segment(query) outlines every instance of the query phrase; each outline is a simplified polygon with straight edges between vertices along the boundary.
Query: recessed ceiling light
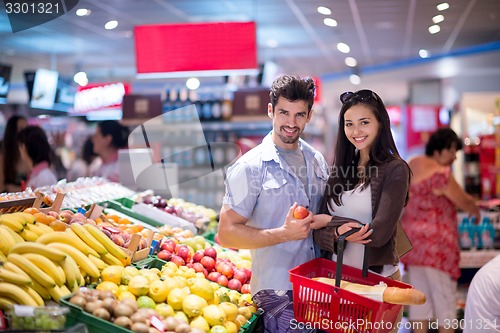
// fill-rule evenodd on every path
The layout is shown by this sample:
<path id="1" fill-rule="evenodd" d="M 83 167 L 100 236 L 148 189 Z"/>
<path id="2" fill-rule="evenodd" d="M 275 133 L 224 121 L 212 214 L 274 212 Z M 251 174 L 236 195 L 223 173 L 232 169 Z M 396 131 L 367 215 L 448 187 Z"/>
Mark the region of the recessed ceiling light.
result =
<path id="1" fill-rule="evenodd" d="M 345 64 L 350 67 L 356 67 L 357 65 L 357 60 L 355 58 L 351 57 L 346 57 L 345 60 Z"/>
<path id="2" fill-rule="evenodd" d="M 114 29 L 118 26 L 118 21 L 114 20 L 112 20 L 108 22 L 105 25 L 105 29 L 109 30 Z"/>
<path id="3" fill-rule="evenodd" d="M 325 15 L 329 15 L 331 14 L 331 10 L 328 8 L 323 6 L 319 6 L 317 9 L 317 11 L 321 14 Z"/>
<path id="4" fill-rule="evenodd" d="M 350 48 L 347 44 L 343 43 L 339 43 L 337 44 L 337 48 L 340 52 L 344 53 L 348 53 L 350 52 Z"/>
<path id="5" fill-rule="evenodd" d="M 437 15 L 433 17 L 432 20 L 435 24 L 437 24 L 444 21 L 444 16 L 442 15 Z"/>
<path id="6" fill-rule="evenodd" d="M 449 4 L 445 2 L 440 4 L 439 4 L 436 6 L 439 11 L 443 11 L 449 8 Z"/>
<path id="7" fill-rule="evenodd" d="M 90 15 L 91 11 L 92 10 L 81 8 L 77 10 L 76 13 L 77 16 L 86 16 Z"/>
<path id="8" fill-rule="evenodd" d="M 355 74 L 351 74 L 349 77 L 350 82 L 355 85 L 359 85 L 361 83 L 361 79 L 359 75 Z"/>
<path id="9" fill-rule="evenodd" d="M 195 78 L 189 78 L 186 82 L 186 84 L 187 88 L 191 90 L 195 90 L 199 88 L 200 84 L 200 83 L 199 79 Z"/>
<path id="10" fill-rule="evenodd" d="M 86 86 L 88 83 L 88 78 L 86 73 L 84 72 L 79 72 L 74 75 L 74 81 L 81 86 Z"/>
<path id="11" fill-rule="evenodd" d="M 336 27 L 337 25 L 337 21 L 331 18 L 325 18 L 324 20 L 324 24 L 331 27 Z"/>
<path id="12" fill-rule="evenodd" d="M 428 28 L 428 29 L 431 34 L 434 34 L 439 32 L 440 30 L 440 26 L 438 25 L 433 25 Z"/>
<path id="13" fill-rule="evenodd" d="M 420 50 L 419 51 L 419 56 L 422 58 L 427 58 L 429 57 L 429 53 L 428 50 L 422 49 Z"/>

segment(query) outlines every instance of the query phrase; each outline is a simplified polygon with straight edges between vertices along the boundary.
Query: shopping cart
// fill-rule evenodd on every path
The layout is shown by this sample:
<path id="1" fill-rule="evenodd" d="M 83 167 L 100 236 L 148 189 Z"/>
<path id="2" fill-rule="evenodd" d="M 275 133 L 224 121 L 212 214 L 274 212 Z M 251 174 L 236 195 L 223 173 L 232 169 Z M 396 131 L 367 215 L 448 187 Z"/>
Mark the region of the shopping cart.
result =
<path id="1" fill-rule="evenodd" d="M 340 288 L 340 280 L 373 286 L 383 282 L 389 287 L 412 288 L 412 286 L 401 282 L 389 279 L 369 272 L 364 278 L 362 270 L 342 264 L 343 252 L 346 237 L 356 231 L 355 229 L 341 235 L 338 240 L 337 253 L 337 262 L 330 260 L 319 258 L 309 261 L 290 270 L 290 281 L 292 282 L 295 320 L 305 328 L 314 328 L 333 333 L 383 333 L 392 331 L 395 325 L 402 306 L 377 301 Z M 311 279 L 317 277 L 336 278 L 336 287 Z"/>

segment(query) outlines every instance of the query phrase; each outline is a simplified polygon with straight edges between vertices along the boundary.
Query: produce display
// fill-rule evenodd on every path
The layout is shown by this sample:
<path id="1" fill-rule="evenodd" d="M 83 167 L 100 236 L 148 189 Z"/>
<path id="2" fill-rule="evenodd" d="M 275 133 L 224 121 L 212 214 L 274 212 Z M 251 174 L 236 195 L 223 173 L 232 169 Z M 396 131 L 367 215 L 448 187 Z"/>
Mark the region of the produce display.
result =
<path id="1" fill-rule="evenodd" d="M 253 303 L 249 287 L 251 261 L 237 252 L 225 249 L 190 230 L 168 226 L 157 228 L 129 219 L 125 216 L 105 213 L 94 219 L 70 210 L 52 211 L 30 207 L 19 212 L 0 215 L 0 310 L 4 310 L 12 328 L 27 329 L 35 328 L 54 329 L 64 324 L 65 316 L 48 311 L 53 302 L 79 307 L 92 317 L 106 320 L 118 327 L 136 332 L 237 332 L 253 318 L 257 309 Z M 186 217 L 215 220 L 215 212 L 175 198 L 170 202 L 175 209 L 174 213 Z M 157 263 L 155 267 L 144 267 L 131 261 L 134 253 L 129 248 L 132 238 L 140 236 L 136 250 L 156 253 L 148 258 Z M 25 316 L 12 311 L 18 305 L 34 307 L 36 314 Z M 149 248 L 148 237 L 155 240 L 156 250 Z M 55 306 L 55 309 L 69 309 Z"/>

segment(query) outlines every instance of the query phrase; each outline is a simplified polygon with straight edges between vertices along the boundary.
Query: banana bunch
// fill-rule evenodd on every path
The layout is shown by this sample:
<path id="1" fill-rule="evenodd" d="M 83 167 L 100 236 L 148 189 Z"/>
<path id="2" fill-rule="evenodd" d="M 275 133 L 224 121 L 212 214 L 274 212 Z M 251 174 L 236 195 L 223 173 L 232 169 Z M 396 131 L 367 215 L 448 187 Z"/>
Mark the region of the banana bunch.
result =
<path id="1" fill-rule="evenodd" d="M 56 301 L 65 296 L 77 290 L 83 283 L 83 278 L 81 277 L 79 267 L 70 256 L 58 249 L 42 244 L 31 242 L 19 242 L 10 248 L 10 253 L 6 256 L 6 260 L 0 268 L 0 309 L 5 308 L 11 304 L 18 304 L 36 306 L 43 306 L 47 300 L 52 299 Z"/>

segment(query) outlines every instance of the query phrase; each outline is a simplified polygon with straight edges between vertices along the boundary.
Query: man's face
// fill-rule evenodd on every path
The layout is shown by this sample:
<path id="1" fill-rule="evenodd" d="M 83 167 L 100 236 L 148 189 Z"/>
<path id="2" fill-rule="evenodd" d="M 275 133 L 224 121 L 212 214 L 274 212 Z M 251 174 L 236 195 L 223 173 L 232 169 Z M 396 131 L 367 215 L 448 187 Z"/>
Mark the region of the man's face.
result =
<path id="1" fill-rule="evenodd" d="M 298 140 L 306 125 L 310 120 L 313 111 L 308 112 L 308 102 L 300 100 L 292 102 L 280 96 L 273 112 L 272 105 L 268 103 L 268 115 L 273 121 L 273 142 L 279 147 L 285 149 L 295 149 L 298 145 Z"/>

